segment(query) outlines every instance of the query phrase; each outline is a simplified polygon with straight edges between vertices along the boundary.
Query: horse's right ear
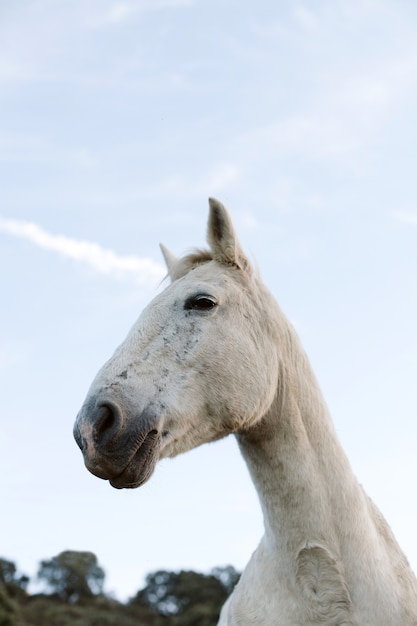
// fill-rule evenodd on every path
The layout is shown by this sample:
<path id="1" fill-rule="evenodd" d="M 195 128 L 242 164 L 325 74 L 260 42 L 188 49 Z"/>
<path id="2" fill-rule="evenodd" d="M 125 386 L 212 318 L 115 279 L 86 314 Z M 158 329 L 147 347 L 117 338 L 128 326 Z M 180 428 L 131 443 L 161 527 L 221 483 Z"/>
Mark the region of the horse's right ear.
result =
<path id="1" fill-rule="evenodd" d="M 172 281 L 175 280 L 175 276 L 174 267 L 177 265 L 178 259 L 175 254 L 170 251 L 167 247 L 160 243 L 160 248 L 167 268 L 168 274 Z"/>
<path id="2" fill-rule="evenodd" d="M 243 251 L 234 230 L 233 224 L 230 216 L 225 207 L 218 201 L 212 198 L 209 198 L 210 213 L 208 222 L 207 239 L 212 251 L 214 259 L 223 264 L 232 265 L 250 273 L 252 272 L 250 263 Z"/>

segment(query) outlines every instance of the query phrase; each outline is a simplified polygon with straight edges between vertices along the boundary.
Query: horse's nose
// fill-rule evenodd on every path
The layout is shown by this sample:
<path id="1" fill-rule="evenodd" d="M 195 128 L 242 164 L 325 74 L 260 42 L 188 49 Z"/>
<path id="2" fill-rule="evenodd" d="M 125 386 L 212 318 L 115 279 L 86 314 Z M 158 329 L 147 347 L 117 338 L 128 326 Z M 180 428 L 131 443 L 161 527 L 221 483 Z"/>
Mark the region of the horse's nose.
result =
<path id="1" fill-rule="evenodd" d="M 84 437 L 81 434 L 81 433 L 78 421 L 79 420 L 79 416 L 77 416 L 77 418 L 73 428 L 73 435 L 75 440 L 77 444 L 83 453 L 86 446 L 86 442 Z"/>
<path id="2" fill-rule="evenodd" d="M 94 450 L 105 449 L 111 451 L 113 441 L 116 441 L 118 436 L 123 429 L 123 417 L 122 412 L 117 404 L 108 401 L 99 403 L 95 401 L 86 403 L 77 417 L 73 432 L 76 442 L 85 456 L 91 456 L 95 454 Z"/>
<path id="3" fill-rule="evenodd" d="M 94 411 L 89 416 L 89 420 L 92 426 L 92 436 L 95 446 L 104 446 L 108 447 L 111 442 L 120 432 L 123 426 L 123 420 L 121 411 L 117 405 L 113 403 L 107 402 L 96 407 Z"/>

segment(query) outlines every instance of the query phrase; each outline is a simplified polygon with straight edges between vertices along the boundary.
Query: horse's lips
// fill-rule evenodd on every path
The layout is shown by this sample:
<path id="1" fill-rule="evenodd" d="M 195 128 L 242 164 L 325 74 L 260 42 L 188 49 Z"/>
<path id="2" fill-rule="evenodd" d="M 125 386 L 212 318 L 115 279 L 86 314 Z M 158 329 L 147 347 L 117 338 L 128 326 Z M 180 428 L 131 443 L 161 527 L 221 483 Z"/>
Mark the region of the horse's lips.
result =
<path id="1" fill-rule="evenodd" d="M 159 457 L 160 439 L 159 433 L 155 430 L 151 430 L 146 436 L 143 442 L 122 472 L 109 480 L 112 487 L 119 489 L 128 488 L 132 489 L 140 486 L 146 482 L 152 474 Z"/>

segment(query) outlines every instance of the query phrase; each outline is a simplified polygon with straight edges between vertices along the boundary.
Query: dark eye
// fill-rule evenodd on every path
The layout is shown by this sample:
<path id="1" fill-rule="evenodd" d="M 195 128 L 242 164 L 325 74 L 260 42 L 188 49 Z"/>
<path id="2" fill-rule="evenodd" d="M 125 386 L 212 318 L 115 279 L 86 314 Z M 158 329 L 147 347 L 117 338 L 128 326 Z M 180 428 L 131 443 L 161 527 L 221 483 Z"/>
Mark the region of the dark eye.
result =
<path id="1" fill-rule="evenodd" d="M 190 310 L 207 311 L 214 308 L 217 304 L 216 299 L 212 296 L 205 294 L 197 294 L 187 299 L 184 305 L 184 310 Z"/>

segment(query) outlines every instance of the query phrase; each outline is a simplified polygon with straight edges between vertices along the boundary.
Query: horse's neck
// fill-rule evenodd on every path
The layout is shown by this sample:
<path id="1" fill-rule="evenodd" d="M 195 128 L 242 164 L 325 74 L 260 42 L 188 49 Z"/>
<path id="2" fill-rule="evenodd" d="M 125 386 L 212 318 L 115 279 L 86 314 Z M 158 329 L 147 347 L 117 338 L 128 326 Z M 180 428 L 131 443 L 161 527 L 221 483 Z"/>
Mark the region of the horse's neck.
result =
<path id="1" fill-rule="evenodd" d="M 239 444 L 257 489 L 263 510 L 266 534 L 281 549 L 283 545 L 293 553 L 301 548 L 306 541 L 332 541 L 332 536 L 340 533 L 340 524 L 348 523 L 358 504 L 363 505 L 363 496 L 335 433 L 328 411 L 309 364 L 296 336 L 291 329 L 286 334 L 285 359 L 281 369 L 277 394 L 271 408 L 260 424 L 238 437 Z"/>
<path id="2" fill-rule="evenodd" d="M 339 621 L 313 623 L 380 624 L 417 624 L 417 583 L 403 554 L 384 519 L 362 490 L 338 441 L 326 406 L 308 361 L 294 332 L 290 327 L 280 339 L 280 353 L 283 357 L 277 393 L 272 406 L 259 424 L 236 436 L 258 493 L 264 514 L 265 536 L 253 558 L 254 568 L 243 593 L 248 593 L 260 576 L 265 576 L 256 588 L 258 593 L 273 580 L 280 580 L 281 588 L 288 591 L 298 574 L 313 592 L 320 578 L 324 597 L 331 591 L 342 608 Z M 345 579 L 355 599 L 355 620 L 349 618 L 349 597 L 346 591 Z M 286 598 L 279 596 L 283 606 Z"/>

